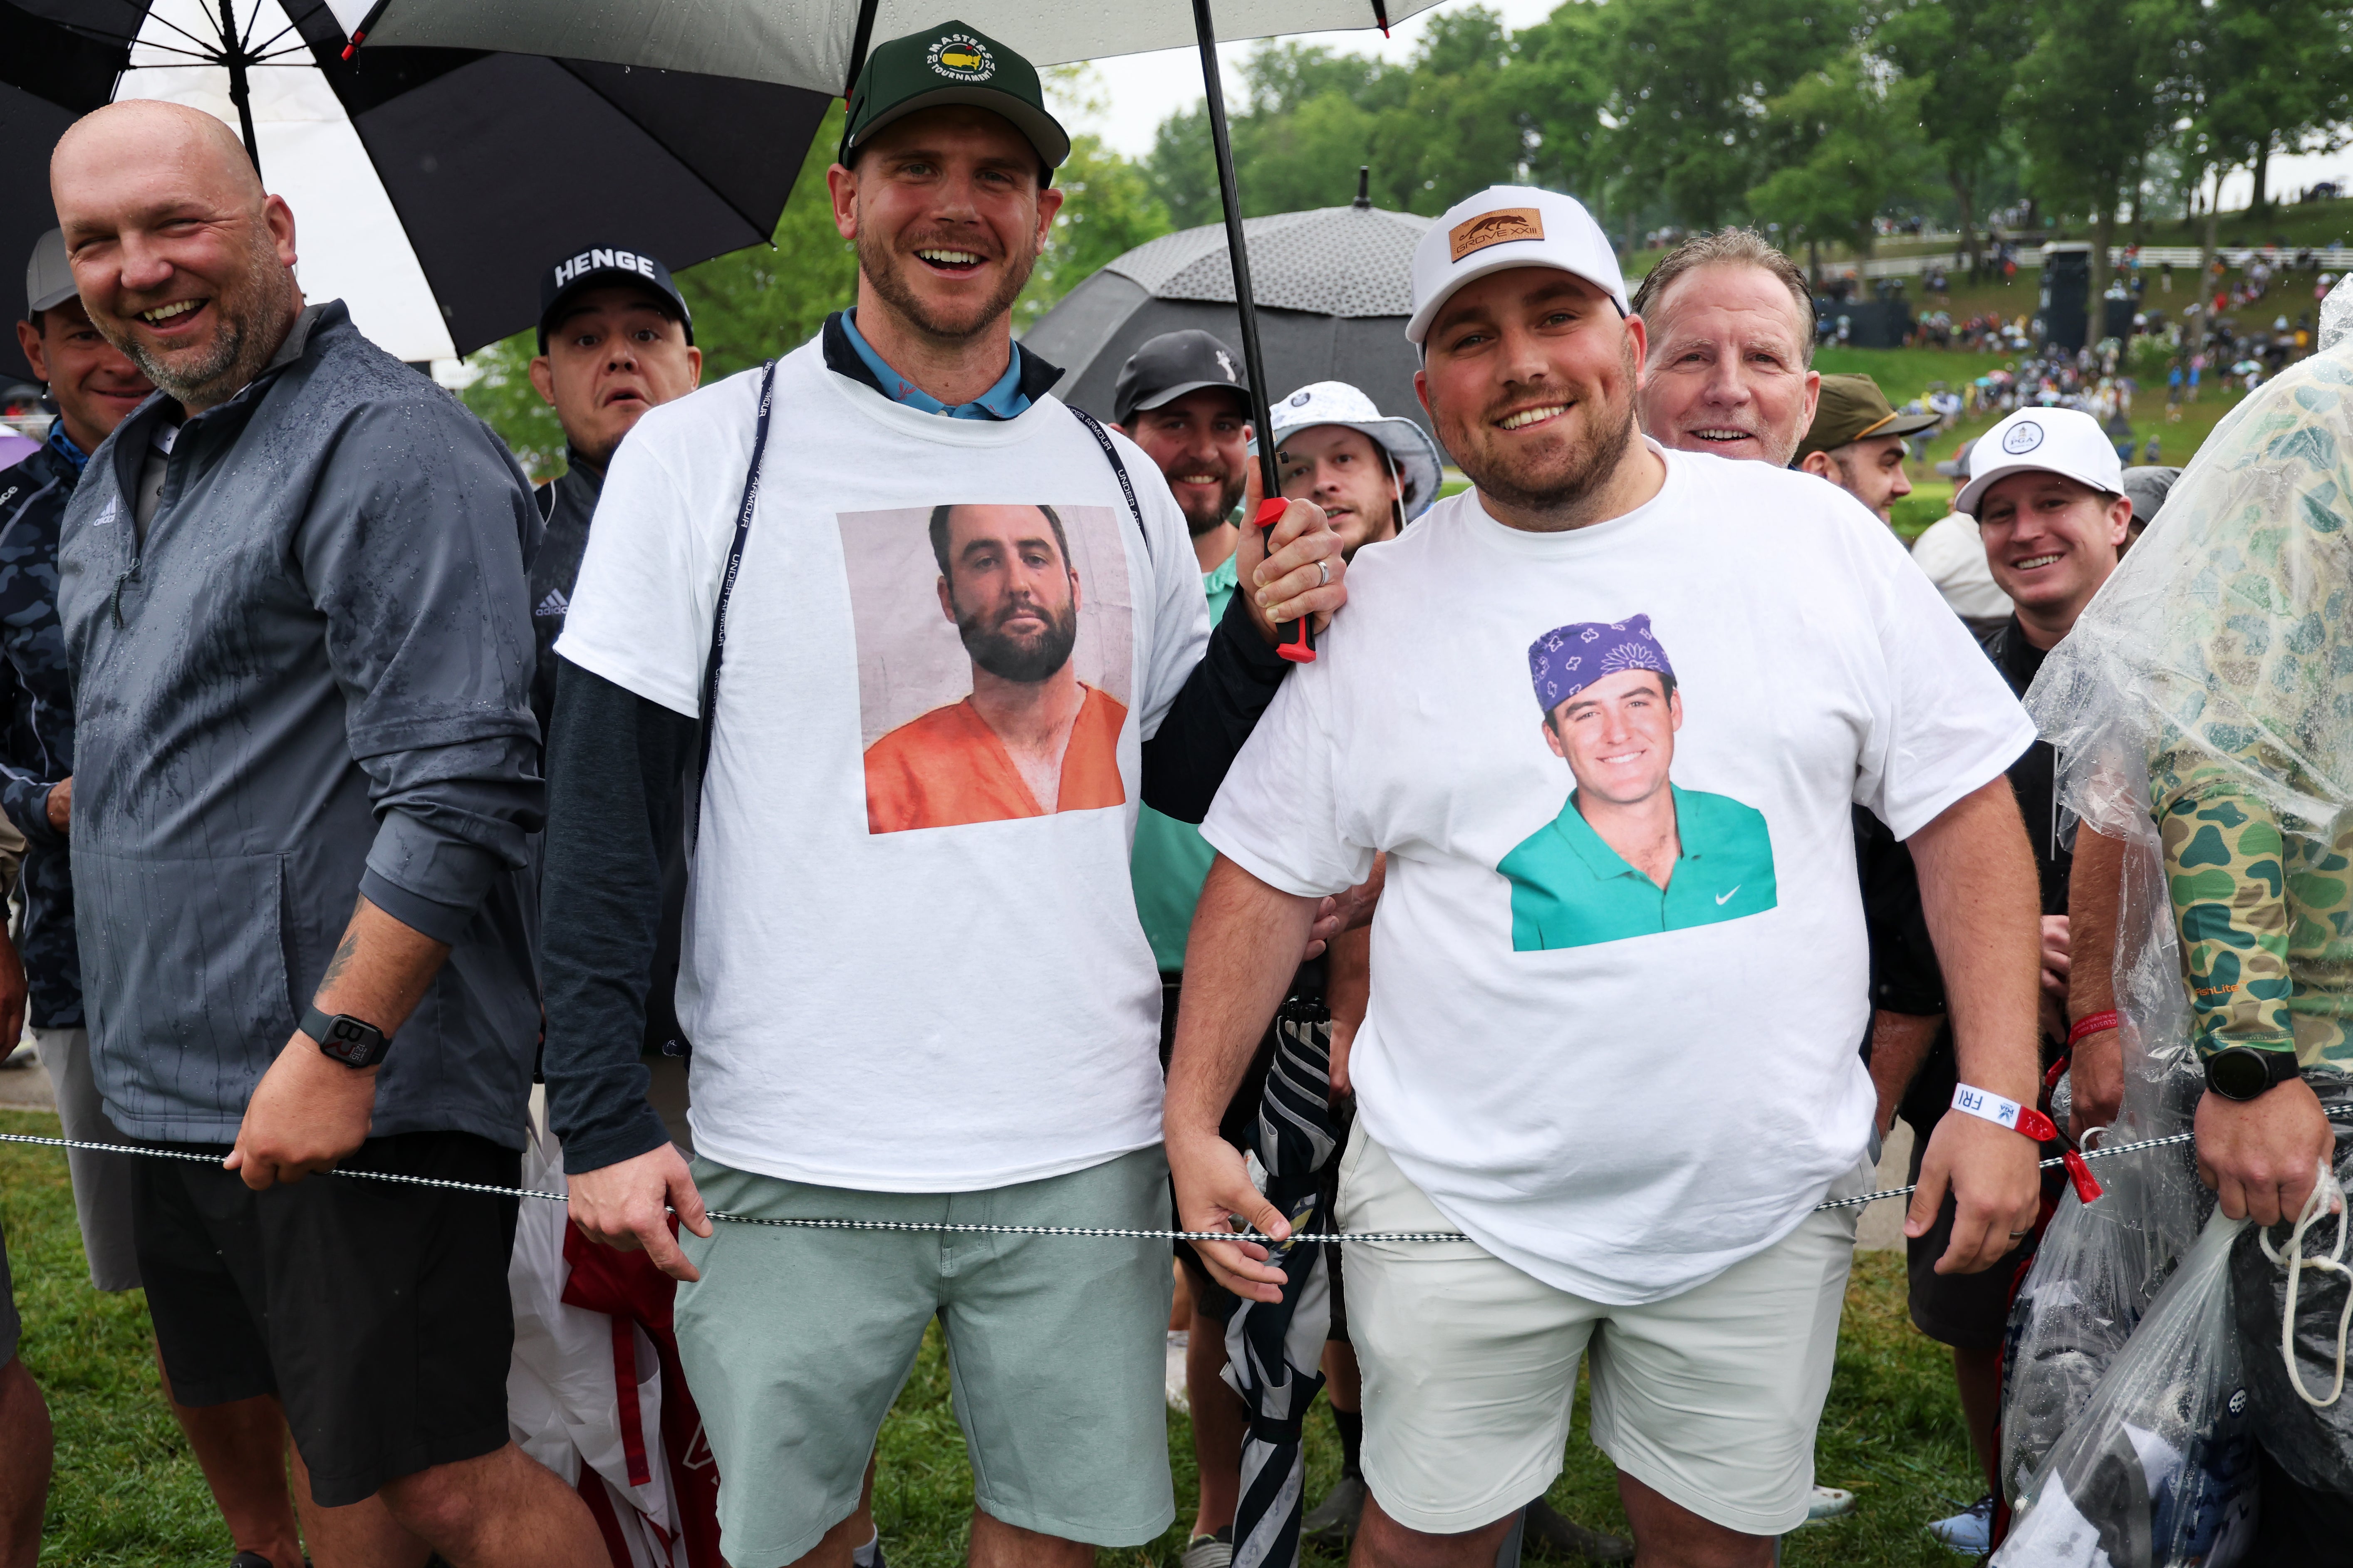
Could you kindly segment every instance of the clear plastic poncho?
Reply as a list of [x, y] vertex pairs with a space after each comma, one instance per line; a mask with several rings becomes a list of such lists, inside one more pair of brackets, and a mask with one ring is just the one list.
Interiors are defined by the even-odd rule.
[[[2259, 389], [2220, 425], [2178, 482], [2164, 510], [2047, 660], [2026, 702], [2058, 756], [2057, 799], [2083, 824], [2126, 845], [2115, 978], [2125, 1041], [2126, 1094], [2114, 1141], [2186, 1131], [2203, 1088], [2199, 1047], [2295, 1045], [2307, 1080], [2338, 1119], [2338, 1177], [2353, 1179], [2353, 1145], [2345, 1114], [2353, 1105], [2353, 291], [2340, 285], [2323, 311], [2323, 351]], [[2263, 1256], [2250, 1232], [2233, 1262], [2237, 1317], [2264, 1446], [2304, 1485], [2340, 1488], [2353, 1476], [2353, 1399], [2317, 1410], [2287, 1393], [2280, 1346], [2284, 1272]], [[2164, 1272], [2186, 1252], [2212, 1200], [2168, 1149], [2132, 1157], [2163, 1168], [2160, 1180], [2128, 1184], [2116, 1222], [2147, 1240], [2142, 1255]], [[2006, 1454], [2015, 1471], [2049, 1436], [2053, 1419], [2090, 1421], [2082, 1392], [2021, 1354], [2021, 1383], [2043, 1374], [2052, 1386], [2012, 1405], [2029, 1452]], [[2334, 1285], [2298, 1301], [2295, 1337], [2321, 1388], [2344, 1292]], [[2101, 1316], [2131, 1320], [2161, 1275], [2100, 1289]], [[2020, 1314], [2012, 1336], [2085, 1342], [2095, 1325]], [[2040, 1258], [2026, 1294], [2051, 1284]]]

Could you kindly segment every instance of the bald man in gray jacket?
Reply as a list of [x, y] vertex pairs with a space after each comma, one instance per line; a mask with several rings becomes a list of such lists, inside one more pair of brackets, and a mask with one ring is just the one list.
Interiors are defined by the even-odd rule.
[[304, 1180], [331, 1167], [516, 1186], [537, 1024], [528, 837], [542, 816], [525, 567], [539, 528], [526, 479], [493, 435], [449, 395], [361, 338], [340, 301], [305, 306], [294, 282], [295, 222], [219, 121], [176, 105], [131, 100], [86, 116], [58, 144], [50, 180], [79, 292], [91, 319], [160, 388], [93, 455], [64, 523], [59, 595], [77, 715], [74, 879], [94, 1068], [108, 1115], [128, 1136], [213, 1158], [139, 1161], [133, 1208], [141, 1272], [174, 1395], [191, 1406], [271, 1397], [282, 1404], [320, 1567], [424, 1558], [557, 1568], [604, 1555], [586, 1505], [508, 1439], [504, 1393], [512, 1334], [506, 1279], [515, 1201], [341, 1176]]

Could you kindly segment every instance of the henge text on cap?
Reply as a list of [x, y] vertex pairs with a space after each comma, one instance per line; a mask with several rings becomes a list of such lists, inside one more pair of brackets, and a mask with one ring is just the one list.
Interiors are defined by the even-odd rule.
[[1542, 240], [1545, 237], [1541, 212], [1534, 208], [1513, 208], [1493, 211], [1466, 220], [1450, 231], [1450, 258], [1456, 262], [1472, 253], [1495, 244], [1524, 240]]
[[934, 41], [928, 51], [927, 63], [936, 73], [955, 80], [973, 82], [987, 81], [996, 73], [993, 55], [979, 40], [966, 34], [950, 32]]
[[559, 264], [555, 269], [555, 282], [558, 289], [567, 286], [574, 279], [591, 270], [610, 268], [635, 271], [649, 280], [659, 281], [656, 264], [651, 258], [624, 250], [599, 249], [582, 253], [567, 261]]

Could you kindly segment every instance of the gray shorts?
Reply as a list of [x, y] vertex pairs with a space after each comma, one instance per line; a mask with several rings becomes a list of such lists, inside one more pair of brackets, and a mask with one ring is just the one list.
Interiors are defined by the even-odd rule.
[[[711, 1239], [679, 1238], [703, 1278], [677, 1292], [676, 1335], [719, 1472], [722, 1552], [735, 1568], [767, 1568], [798, 1560], [857, 1506], [864, 1469], [883, 1420], [914, 1364], [926, 1326], [936, 1317], [946, 1339], [955, 1409], [968, 1446], [977, 1507], [1003, 1522], [1048, 1535], [1117, 1548], [1155, 1540], [1175, 1518], [1165, 1413], [1166, 1326], [1173, 1290], [1167, 1243], [1053, 1237], [872, 1233], [770, 1228], [720, 1221]], [[1156, 1228], [1169, 1225], [1168, 1172], [1157, 1145], [1080, 1172], [982, 1192], [949, 1194], [878, 1194], [802, 1184], [696, 1161], [692, 1173], [710, 1207], [761, 1216], [961, 1221]]]
[[[71, 1149], [67, 1158], [91, 1285], [101, 1292], [140, 1289], [141, 1282], [131, 1219], [135, 1157]], [[52, 1083], [64, 1137], [79, 1142], [130, 1143], [106, 1115], [95, 1082], [87, 1028], [34, 1028], [37, 1053]]]

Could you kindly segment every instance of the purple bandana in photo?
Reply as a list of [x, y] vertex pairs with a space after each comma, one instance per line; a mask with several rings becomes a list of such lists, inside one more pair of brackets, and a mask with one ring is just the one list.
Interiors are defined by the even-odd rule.
[[1557, 627], [1536, 639], [1529, 647], [1530, 674], [1541, 711], [1549, 714], [1571, 696], [1606, 676], [1628, 669], [1647, 669], [1672, 678], [1672, 668], [1664, 650], [1651, 632], [1649, 616], [1639, 614], [1617, 623], [1576, 623]]

